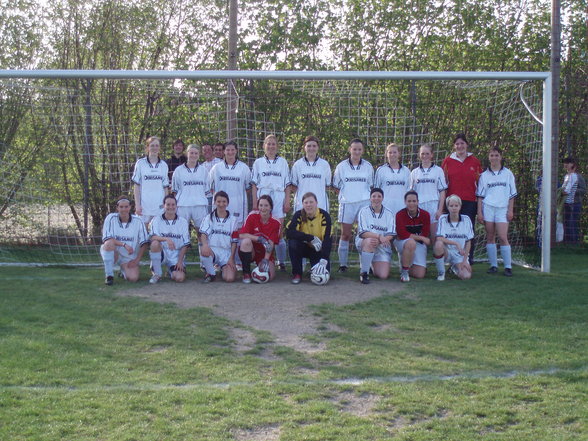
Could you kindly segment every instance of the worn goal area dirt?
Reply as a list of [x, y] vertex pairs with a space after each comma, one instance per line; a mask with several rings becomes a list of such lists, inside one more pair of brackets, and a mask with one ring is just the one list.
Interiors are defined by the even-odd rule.
[[[241, 323], [246, 326], [271, 333], [274, 338], [275, 344], [287, 346], [302, 352], [310, 353], [322, 350], [321, 346], [308, 341], [303, 337], [317, 333], [321, 320], [313, 315], [308, 306], [322, 304], [347, 305], [366, 301], [400, 289], [400, 283], [392, 280], [376, 281], [369, 285], [362, 285], [357, 281], [346, 278], [337, 278], [332, 280], [325, 286], [315, 286], [307, 280], [298, 285], [291, 284], [286, 274], [279, 274], [276, 280], [264, 285], [254, 284], [245, 285], [239, 280], [234, 283], [225, 283], [217, 279], [214, 283], [204, 284], [197, 280], [191, 280], [182, 284], [165, 281], [152, 285], [120, 291], [118, 295], [138, 297], [148, 300], [163, 303], [172, 303], [182, 308], [202, 307], [211, 308], [213, 313]], [[236, 341], [246, 347], [254, 344], [254, 336], [245, 329], [236, 328], [232, 331]]]

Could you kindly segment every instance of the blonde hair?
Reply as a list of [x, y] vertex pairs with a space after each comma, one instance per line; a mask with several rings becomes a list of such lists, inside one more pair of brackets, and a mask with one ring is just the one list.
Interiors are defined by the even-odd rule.
[[401, 155], [402, 151], [402, 148], [398, 145], [394, 143], [389, 143], [391, 144], [388, 144], [385, 150], [385, 154], [387, 154], [388, 150], [392, 148], [396, 148]]
[[189, 144], [187, 147], [186, 151], [190, 150], [191, 149], [196, 149], [200, 154], [201, 147], [196, 144]]
[[433, 154], [434, 150], [432, 145], [428, 143], [427, 143], [420, 145], [419, 151], [423, 148], [428, 148], [431, 154]]
[[265, 137], [263, 145], [265, 146], [270, 139], [273, 139], [278, 145], [278, 140], [276, 136], [274, 134], [270, 134]]
[[462, 202], [461, 198], [457, 195], [456, 194], [452, 194], [446, 198], [445, 204], [448, 209], [449, 202], [456, 202], [461, 206], [462, 206]]

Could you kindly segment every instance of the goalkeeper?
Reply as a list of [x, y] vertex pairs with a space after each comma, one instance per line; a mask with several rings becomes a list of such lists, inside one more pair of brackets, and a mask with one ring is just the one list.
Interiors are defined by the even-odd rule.
[[302, 200], [302, 209], [295, 212], [286, 230], [289, 252], [292, 268], [292, 283], [296, 284], [300, 283], [303, 270], [302, 259], [307, 257], [310, 261], [311, 267], [316, 265], [322, 259], [327, 260], [326, 269], [330, 272], [330, 255], [332, 242], [331, 237], [331, 219], [329, 214], [325, 210], [318, 208], [317, 198], [314, 193], [308, 192], [303, 195]]

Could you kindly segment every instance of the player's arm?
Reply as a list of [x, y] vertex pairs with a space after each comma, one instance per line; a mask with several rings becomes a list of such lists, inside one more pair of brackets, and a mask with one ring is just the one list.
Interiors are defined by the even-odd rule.
[[182, 270], [185, 268], [185, 264], [184, 259], [186, 254], [188, 250], [191, 246], [190, 244], [185, 244], [180, 250], [178, 254], [178, 260], [176, 265], [176, 269], [178, 270]]
[[440, 220], [439, 219], [443, 213], [445, 204], [447, 190], [446, 192], [446, 188], [445, 190], [441, 190], [439, 193], [439, 201], [436, 213], [432, 214], [434, 215], [436, 220]]
[[513, 220], [514, 216], [514, 202], [515, 198], [514, 197], [509, 199], [508, 207], [507, 212], [507, 219], [509, 222]]
[[210, 249], [208, 238], [208, 234], [204, 232], [200, 231], [199, 237], [199, 241], [201, 252], [204, 253], [209, 254], [207, 253], [211, 250]]
[[135, 211], [137, 215], [142, 215], [141, 194], [141, 185], [136, 183], [134, 184], [133, 190], [135, 202]]
[[483, 200], [484, 198], [480, 196], [478, 196], [477, 199], [477, 219], [479, 223], [484, 224], [483, 207]]
[[460, 251], [463, 256], [463, 262], [469, 263], [467, 262], [469, 262], [468, 258], [471, 246], [471, 240], [467, 240], [462, 250], [460, 250]]
[[161, 236], [154, 234], [150, 237], [152, 241], [158, 241], [161, 243], [165, 242], [168, 246], [168, 249], [173, 250], [175, 250], [175, 245], [172, 239], [168, 237]]
[[258, 193], [258, 188], [256, 184], [255, 183], [251, 183], [251, 190], [252, 205], [252, 209], [255, 210], [257, 209]]
[[411, 238], [417, 242], [422, 243], [428, 246], [430, 245], [430, 238], [425, 236], [415, 234], [411, 234], [410, 237]]
[[149, 242], [145, 242], [140, 245], [140, 246], [138, 250], [136, 258], [129, 261], [127, 265], [130, 267], [133, 267], [138, 266], [145, 252], [149, 246]]
[[288, 213], [290, 211], [291, 207], [291, 201], [292, 187], [289, 183], [285, 188], [285, 194], [283, 207], [283, 211], [284, 213]]

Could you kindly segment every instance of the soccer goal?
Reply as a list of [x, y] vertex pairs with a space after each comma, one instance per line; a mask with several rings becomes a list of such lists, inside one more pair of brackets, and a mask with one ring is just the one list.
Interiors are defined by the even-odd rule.
[[[550, 207], [551, 179], [545, 179], [541, 190], [541, 176], [550, 176], [551, 101], [550, 74], [541, 72], [341, 72], [215, 71], [1, 71], [0, 76], [0, 263], [40, 263], [91, 264], [100, 262], [99, 248], [102, 222], [119, 194], [132, 194], [131, 177], [134, 163], [144, 153], [143, 140], [155, 134], [163, 140], [163, 159], [169, 157], [174, 139], [197, 144], [225, 142], [230, 138], [239, 144], [240, 158], [250, 164], [262, 154], [262, 141], [268, 133], [277, 134], [281, 153], [291, 164], [302, 155], [301, 142], [307, 134], [320, 138], [320, 156], [328, 160], [332, 168], [346, 157], [350, 139], [359, 137], [366, 144], [366, 157], [374, 166], [384, 163], [384, 149], [392, 141], [402, 147], [402, 162], [412, 169], [418, 165], [417, 149], [424, 143], [432, 144], [437, 164], [452, 151], [452, 136], [463, 131], [470, 139], [472, 152], [485, 164], [490, 146], [501, 146], [507, 164], [516, 176], [519, 193], [510, 232], [515, 262], [550, 271], [550, 211], [540, 207]], [[476, 259], [485, 259], [484, 229], [477, 225]], [[336, 220], [336, 202], [330, 206]]]

